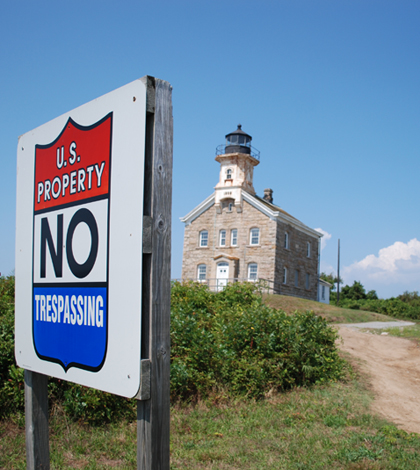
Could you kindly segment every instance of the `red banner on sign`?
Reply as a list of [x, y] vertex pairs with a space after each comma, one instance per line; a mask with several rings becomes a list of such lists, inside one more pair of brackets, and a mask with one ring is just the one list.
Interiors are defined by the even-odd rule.
[[34, 211], [37, 211], [109, 194], [109, 184], [112, 129], [112, 112], [91, 126], [81, 126], [70, 118], [60, 134], [54, 141], [46, 145], [35, 145], [35, 178]]

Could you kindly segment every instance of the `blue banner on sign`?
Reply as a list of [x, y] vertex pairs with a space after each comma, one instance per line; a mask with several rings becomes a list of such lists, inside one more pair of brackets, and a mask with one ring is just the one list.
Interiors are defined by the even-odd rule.
[[76, 367], [97, 372], [104, 364], [107, 346], [108, 315], [107, 296], [107, 287], [33, 287], [33, 337], [36, 352], [40, 358], [61, 364], [66, 371], [71, 367]]

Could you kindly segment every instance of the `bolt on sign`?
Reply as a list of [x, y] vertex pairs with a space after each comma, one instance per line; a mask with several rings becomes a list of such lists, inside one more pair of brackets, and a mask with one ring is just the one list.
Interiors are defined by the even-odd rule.
[[16, 359], [19, 367], [128, 397], [136, 396], [140, 383], [140, 366], [143, 194], [146, 111], [146, 86], [140, 79], [51, 121], [19, 138], [17, 174], [16, 271]]

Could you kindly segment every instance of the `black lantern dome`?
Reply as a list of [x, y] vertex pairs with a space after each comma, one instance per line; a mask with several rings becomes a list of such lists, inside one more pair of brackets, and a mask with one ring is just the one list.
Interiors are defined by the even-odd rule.
[[243, 131], [241, 124], [238, 124], [238, 127], [236, 131], [230, 133], [225, 136], [226, 139], [225, 144], [219, 145], [216, 149], [216, 155], [231, 154], [238, 153], [248, 155], [258, 160], [260, 159], [260, 153], [258, 150], [251, 146], [252, 137], [248, 134]]
[[243, 131], [241, 124], [238, 124], [237, 130], [233, 132], [226, 135], [226, 144], [225, 153], [240, 153], [251, 154], [251, 143], [252, 137]]

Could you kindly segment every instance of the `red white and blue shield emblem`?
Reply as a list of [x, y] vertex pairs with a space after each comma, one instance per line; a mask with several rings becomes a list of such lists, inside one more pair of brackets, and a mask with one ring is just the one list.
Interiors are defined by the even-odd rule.
[[33, 305], [32, 324], [33, 338], [36, 354], [43, 360], [58, 363], [67, 371], [71, 366], [91, 371], [99, 371], [103, 365], [106, 357], [108, 336], [108, 273], [109, 229], [112, 123], [112, 112], [99, 121], [89, 126], [81, 126], [70, 118], [57, 138], [47, 145], [35, 145], [33, 281]]

